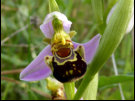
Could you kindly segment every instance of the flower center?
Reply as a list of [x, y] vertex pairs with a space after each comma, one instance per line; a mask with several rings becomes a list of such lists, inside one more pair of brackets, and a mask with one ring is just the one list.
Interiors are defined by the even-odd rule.
[[69, 56], [71, 51], [70, 48], [61, 48], [56, 52], [58, 56], [63, 58]]

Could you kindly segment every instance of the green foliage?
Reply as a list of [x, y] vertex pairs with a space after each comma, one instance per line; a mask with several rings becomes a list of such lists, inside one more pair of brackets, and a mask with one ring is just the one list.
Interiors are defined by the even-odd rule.
[[[115, 50], [121, 41], [126, 31], [129, 21], [131, 17], [132, 10], [133, 4], [133, 0], [120, 0], [118, 3], [117, 7], [110, 19], [110, 20], [106, 28], [102, 37], [101, 41], [94, 58], [90, 64], [90, 67], [89, 67], [85, 76], [74, 98], [75, 99], [80, 99], [83, 94], [87, 88], [88, 86], [88, 85], [93, 78], [95, 74], [99, 71], [107, 60], [112, 54]], [[122, 27], [119, 27], [120, 26]]]
[[[28, 62], [20, 60], [17, 56], [9, 56], [5, 54], [2, 53], [1, 56], [2, 59], [11, 63], [17, 66], [24, 66], [28, 65]], [[11, 59], [11, 57], [12, 57], [12, 58]]]
[[102, 2], [104, 1], [100, 0], [91, 0], [92, 4], [93, 12], [95, 17], [96, 23], [101, 24], [103, 23], [103, 3]]
[[115, 84], [120, 83], [131, 81], [134, 81], [134, 76], [132, 75], [133, 76], [127, 75], [119, 75], [117, 76], [111, 76], [109, 77], [101, 76], [99, 80], [99, 84], [98, 87], [100, 88], [111, 85]]

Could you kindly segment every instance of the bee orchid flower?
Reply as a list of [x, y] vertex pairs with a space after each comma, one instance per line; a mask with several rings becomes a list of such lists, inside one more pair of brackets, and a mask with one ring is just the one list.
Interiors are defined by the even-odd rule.
[[50, 43], [49, 45], [45, 47], [33, 61], [20, 73], [20, 79], [26, 81], [35, 81], [44, 79], [50, 75], [53, 72], [54, 77], [59, 81], [62, 82], [67, 82], [75, 80], [82, 77], [85, 73], [87, 68], [87, 64], [90, 63], [94, 56], [97, 48], [99, 44], [100, 38], [101, 38], [100, 34], [98, 34], [92, 38], [92, 39], [85, 43], [77, 43], [71, 40], [71, 38], [75, 35], [75, 31], [70, 31], [70, 29], [72, 22], [68, 20], [66, 16], [63, 14], [59, 12], [55, 11], [47, 15], [43, 23], [40, 27], [41, 30], [44, 34], [46, 38], [46, 42]]

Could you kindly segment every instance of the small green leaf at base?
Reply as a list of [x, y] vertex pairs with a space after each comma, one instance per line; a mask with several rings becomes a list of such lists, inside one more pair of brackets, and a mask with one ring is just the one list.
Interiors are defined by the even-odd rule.
[[99, 80], [99, 84], [98, 87], [100, 88], [114, 84], [119, 83], [130, 81], [133, 81], [134, 80], [134, 76], [129, 75], [131, 76], [127, 75], [119, 75], [117, 76], [112, 76], [108, 77], [104, 76], [101, 76]]

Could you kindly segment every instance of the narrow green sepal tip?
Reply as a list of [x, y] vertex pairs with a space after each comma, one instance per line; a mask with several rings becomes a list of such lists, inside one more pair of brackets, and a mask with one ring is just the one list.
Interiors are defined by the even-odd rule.
[[56, 1], [54, 0], [49, 0], [49, 11], [50, 13], [56, 11], [60, 11]]

